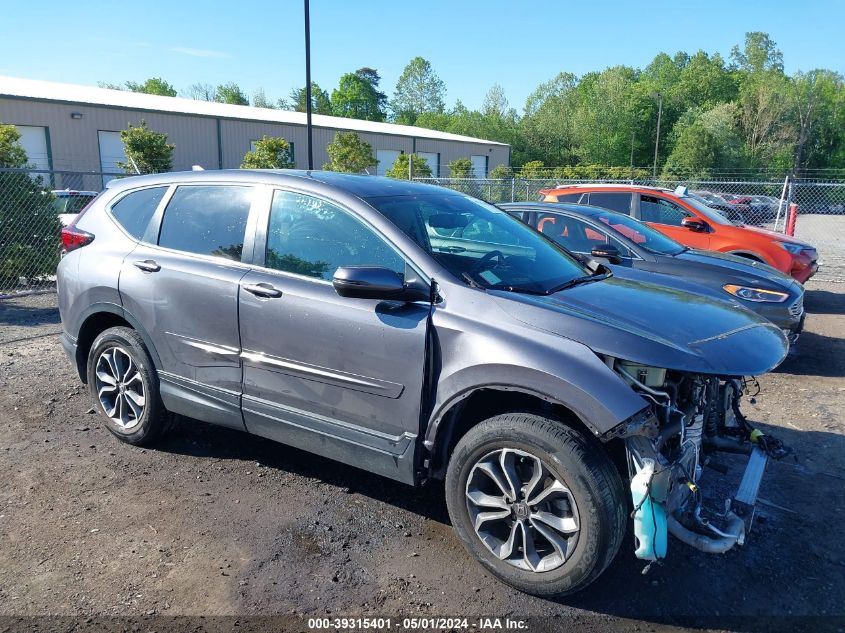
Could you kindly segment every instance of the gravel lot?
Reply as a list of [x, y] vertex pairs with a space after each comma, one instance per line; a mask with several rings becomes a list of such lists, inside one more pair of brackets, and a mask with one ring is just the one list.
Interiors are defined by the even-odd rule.
[[678, 624], [699, 629], [801, 630], [813, 616], [812, 629], [840, 631], [845, 627], [845, 457], [845, 285], [813, 280], [807, 286], [807, 329], [796, 350], [775, 373], [762, 377], [756, 404], [745, 403], [745, 413], [796, 449], [797, 459], [770, 464], [761, 493], [760, 520], [746, 545], [721, 557], [703, 555], [672, 539], [668, 561], [643, 576], [629, 538], [612, 567], [583, 594], [556, 602], [521, 595], [489, 577], [466, 554], [452, 532], [444, 506], [442, 486], [432, 485], [418, 490], [277, 444], [184, 419], [156, 451], [119, 444], [100, 424], [89, 397], [60, 349], [53, 294], [0, 300], [0, 615], [131, 616], [188, 615], [284, 615], [266, 628], [306, 627], [300, 616], [404, 615], [538, 617], [532, 630], [573, 626], [586, 630], [661, 630]]

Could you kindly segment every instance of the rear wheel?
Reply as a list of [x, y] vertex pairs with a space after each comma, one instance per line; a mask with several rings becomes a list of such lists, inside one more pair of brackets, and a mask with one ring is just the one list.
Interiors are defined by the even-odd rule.
[[565, 595], [582, 589], [602, 573], [617, 553], [626, 525], [625, 502], [621, 480], [603, 447], [594, 439], [559, 421], [528, 413], [510, 413], [493, 417], [470, 429], [457, 445], [450, 459], [446, 480], [447, 505], [453, 525], [467, 550], [498, 578], [527, 593], [547, 597]]
[[140, 336], [129, 327], [113, 327], [101, 333], [95, 340], [89, 352], [87, 368], [88, 384], [109, 431], [122, 441], [136, 445], [149, 445], [159, 438], [168, 426], [171, 415], [165, 410], [160, 398], [158, 381], [154, 366]]

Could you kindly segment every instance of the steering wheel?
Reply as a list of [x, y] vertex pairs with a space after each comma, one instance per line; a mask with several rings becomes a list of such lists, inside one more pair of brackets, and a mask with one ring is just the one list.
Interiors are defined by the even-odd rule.
[[505, 256], [500, 250], [492, 250], [487, 253], [475, 263], [469, 271], [470, 275], [477, 275], [480, 271], [491, 269], [490, 262], [494, 259], [498, 259], [499, 264], [503, 263]]

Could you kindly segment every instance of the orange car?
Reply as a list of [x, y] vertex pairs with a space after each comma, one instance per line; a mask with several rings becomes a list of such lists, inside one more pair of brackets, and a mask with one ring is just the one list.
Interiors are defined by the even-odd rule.
[[675, 190], [633, 185], [601, 184], [586, 184], [541, 190], [541, 201], [590, 204], [630, 215], [652, 226], [673, 239], [691, 248], [729, 253], [765, 263], [791, 276], [803, 285], [818, 269], [816, 248], [786, 235], [761, 228], [734, 224], [718, 212], [689, 195], [685, 187], [679, 187]]

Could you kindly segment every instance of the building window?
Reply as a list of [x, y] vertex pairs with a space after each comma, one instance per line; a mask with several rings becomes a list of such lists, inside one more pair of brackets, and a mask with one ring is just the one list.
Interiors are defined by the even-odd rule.
[[[294, 142], [288, 141], [289, 147], [289, 158], [291, 162], [295, 164], [295, 146]], [[255, 139], [250, 141], [250, 151], [256, 151], [256, 145], [261, 139]]]
[[471, 160], [474, 174], [476, 178], [486, 178], [488, 173], [488, 155], [472, 155]]
[[424, 159], [427, 163], [431, 171], [432, 177], [438, 178], [440, 174], [440, 153], [422, 152], [417, 152], [417, 156]]
[[376, 158], [378, 162], [377, 169], [377, 175], [384, 176], [387, 171], [392, 168], [393, 165], [398, 157], [402, 152], [398, 150], [386, 149], [378, 149], [376, 152]]
[[32, 165], [38, 170], [51, 170], [51, 164], [48, 132], [46, 127], [36, 126], [24, 126], [16, 125], [15, 127], [20, 135], [19, 143], [23, 148], [27, 156], [27, 164]]
[[104, 174], [121, 174], [125, 173], [123, 168], [119, 167], [117, 163], [126, 163], [127, 161], [123, 142], [120, 137], [120, 132], [99, 130], [98, 133], [98, 138], [100, 161], [100, 170], [103, 174], [103, 187], [115, 176], [108, 176]]

